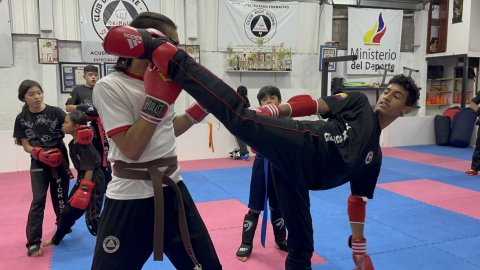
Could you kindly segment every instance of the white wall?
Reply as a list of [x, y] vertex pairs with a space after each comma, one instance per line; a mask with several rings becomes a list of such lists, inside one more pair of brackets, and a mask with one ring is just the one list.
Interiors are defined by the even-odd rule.
[[430, 144], [435, 144], [434, 121], [434, 117], [430, 116], [423, 117], [400, 117], [382, 131], [382, 142], [381, 146], [386, 147], [391, 147], [415, 145]]
[[[449, 2], [448, 30], [447, 39], [447, 49], [446, 54], [464, 54], [468, 52], [469, 46], [470, 24], [470, 19], [471, 13], [470, 13], [472, 1], [478, 2], [478, 0], [463, 0], [463, 14], [461, 23], [452, 24], [453, 12], [453, 8], [454, 2], [453, 0]], [[474, 29], [478, 29], [478, 25], [475, 25]], [[479, 15], [477, 12], [474, 17]]]
[[[470, 16], [470, 25], [469, 46], [469, 51], [480, 51], [480, 27], [479, 29], [480, 23], [480, 1], [472, 1], [471, 3]], [[464, 6], [464, 12], [468, 12]]]

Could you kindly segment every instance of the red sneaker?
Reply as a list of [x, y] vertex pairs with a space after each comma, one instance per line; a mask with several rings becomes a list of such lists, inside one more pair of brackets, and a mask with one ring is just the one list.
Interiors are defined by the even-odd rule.
[[466, 172], [465, 173], [470, 176], [475, 175], [479, 174], [478, 173], [478, 171], [474, 170], [470, 170]]
[[364, 254], [362, 255], [353, 255], [353, 259], [355, 263], [356, 268], [352, 270], [374, 270], [373, 264], [368, 254]]

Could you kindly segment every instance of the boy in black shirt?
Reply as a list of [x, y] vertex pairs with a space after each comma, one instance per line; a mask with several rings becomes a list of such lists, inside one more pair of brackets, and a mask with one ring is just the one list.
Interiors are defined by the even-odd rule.
[[28, 215], [27, 228], [26, 228], [28, 256], [35, 257], [42, 255], [40, 246], [42, 234], [42, 229], [47, 192], [50, 184], [51, 199], [56, 216], [56, 221], [58, 221], [65, 206], [69, 188], [69, 167], [67, 150], [63, 142], [64, 134], [61, 129], [63, 123], [66, 115], [64, 111], [57, 107], [47, 105], [43, 103], [43, 91], [41, 87], [36, 81], [26, 80], [20, 84], [18, 98], [25, 103], [21, 113], [19, 113], [15, 121], [14, 133], [15, 143], [23, 147], [26, 152], [31, 154], [31, 163], [30, 170], [33, 198]]
[[[480, 125], [477, 132], [477, 137], [475, 150], [472, 157], [472, 160], [471, 169], [465, 173], [468, 175], [477, 175], [480, 170]], [[470, 104], [470, 108], [474, 110], [477, 114], [477, 116], [480, 116], [480, 112], [478, 104], [480, 103], [480, 96], [478, 92], [475, 97], [475, 98], [472, 99]], [[477, 121], [477, 126], [478, 124], [478, 119]]]
[[[94, 133], [86, 126], [87, 122], [87, 118], [81, 111], [73, 111], [66, 116], [62, 129], [65, 134], [69, 134], [73, 136], [72, 140], [69, 144], [69, 149], [70, 157], [75, 168], [77, 169], [78, 175], [75, 185], [70, 193], [69, 200], [57, 225], [57, 230], [53, 238], [46, 241], [41, 245], [45, 247], [53, 244], [58, 245], [78, 219], [85, 213], [87, 222], [87, 227], [89, 231], [93, 236], [97, 236], [99, 217], [103, 202], [103, 195], [105, 191], [104, 180], [104, 176], [101, 167], [102, 159], [91, 142]], [[72, 202], [74, 196], [79, 195], [75, 193], [84, 191], [78, 189], [85, 186], [85, 180], [87, 184], [93, 182], [92, 187], [90, 192], [91, 196], [85, 200], [83, 204], [87, 208], [79, 207]]]
[[[92, 100], [93, 89], [99, 78], [98, 69], [97, 67], [90, 65], [84, 68], [84, 78], [86, 82], [85, 86], [76, 87], [68, 98], [66, 105], [66, 111], [69, 112], [76, 110], [84, 112], [87, 116], [96, 135], [93, 140], [93, 144], [102, 158], [102, 164], [101, 168], [105, 176], [105, 186], [111, 181], [111, 166], [109, 161], [107, 160], [109, 147], [108, 142], [103, 130], [102, 124]], [[96, 215], [100, 213], [93, 213]], [[88, 223], [87, 226], [91, 226]]]
[[[270, 104], [249, 110], [244, 108], [244, 100], [229, 86], [205, 68], [190, 58], [162, 33], [153, 29], [141, 30], [126, 26], [112, 28], [104, 39], [103, 45], [107, 53], [130, 58], [148, 59], [164, 74], [184, 89], [220, 121], [234, 135], [265, 156], [274, 165], [273, 178], [282, 214], [289, 233], [288, 244], [289, 254], [286, 261], [286, 269], [311, 269], [311, 258], [313, 251], [313, 234], [312, 221], [310, 213], [309, 190], [326, 190], [350, 182], [352, 194], [348, 199], [348, 211], [352, 233], [348, 243], [353, 250], [353, 258], [356, 268], [360, 270], [373, 270], [373, 266], [366, 250], [366, 240], [363, 235], [366, 199], [372, 199], [382, 160], [379, 138], [382, 130], [399, 117], [410, 112], [412, 105], [419, 99], [419, 90], [412, 79], [403, 75], [397, 75], [390, 80], [389, 85], [379, 99], [373, 112], [366, 96], [357, 92], [349, 94], [341, 93], [316, 100], [307, 95], [295, 96], [283, 105]], [[329, 121], [297, 121], [272, 118], [281, 116], [294, 117], [313, 115], [317, 113], [323, 114]], [[142, 36], [143, 45], [130, 49], [127, 37]], [[160, 112], [163, 110], [153, 110], [148, 113]]]

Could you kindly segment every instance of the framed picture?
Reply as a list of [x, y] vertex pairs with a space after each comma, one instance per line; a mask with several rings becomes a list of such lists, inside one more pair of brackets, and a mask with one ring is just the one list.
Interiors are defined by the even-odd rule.
[[75, 87], [83, 86], [86, 82], [84, 78], [83, 79], [84, 73], [84, 68], [89, 65], [96, 66], [100, 73], [101, 69], [101, 65], [98, 63], [59, 63], [60, 65], [61, 90], [61, 93], [71, 93]]
[[114, 67], [116, 63], [105, 63], [103, 64], [104, 68], [103, 75], [102, 77], [106, 76], [114, 72]]
[[181, 44], [177, 46], [186, 51], [188, 55], [198, 63], [201, 64], [200, 55], [200, 46], [198, 45], [189, 45]]
[[[337, 56], [338, 48], [339, 47], [333, 46], [329, 46], [323, 45], [321, 46], [320, 47], [320, 56], [319, 71], [322, 71], [322, 59], [326, 58], [335, 57]], [[335, 62], [330, 62], [328, 66], [328, 72], [336, 72], [337, 68], [337, 63]]]
[[38, 58], [39, 64], [57, 64], [59, 63], [58, 58], [58, 41], [57, 39], [45, 38], [37, 38], [37, 44]]

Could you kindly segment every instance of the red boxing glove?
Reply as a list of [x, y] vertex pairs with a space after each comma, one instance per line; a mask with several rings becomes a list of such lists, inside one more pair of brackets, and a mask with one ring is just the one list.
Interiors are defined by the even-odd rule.
[[111, 29], [104, 38], [103, 47], [107, 53], [123, 57], [130, 58], [147, 59], [158, 67], [164, 74], [168, 74], [168, 63], [173, 56], [178, 50], [178, 48], [171, 39], [167, 37], [161, 32], [155, 29], [138, 29], [128, 26], [118, 26]]
[[47, 149], [45, 148], [38, 152], [38, 160], [52, 167], [58, 167], [61, 163], [62, 154], [61, 153], [59, 149], [55, 148], [51, 149]]
[[38, 160], [38, 154], [42, 149], [43, 151], [43, 148], [39, 146], [35, 147], [34, 147], [31, 152], [31, 157], [35, 159], [36, 160]]
[[298, 95], [291, 98], [287, 101], [287, 103], [290, 107], [291, 111], [291, 113], [289, 117], [294, 117], [309, 116], [317, 113], [318, 109], [318, 102], [310, 96], [308, 95]]
[[252, 110], [256, 111], [257, 113], [258, 114], [267, 116], [275, 118], [278, 118], [281, 114], [282, 112], [279, 106], [273, 103], [270, 103], [270, 104], [262, 106], [250, 108]]
[[93, 188], [94, 188], [95, 184], [94, 182], [87, 180], [83, 179], [80, 183], [78, 188], [68, 202], [69, 202], [71, 206], [80, 209], [86, 209], [89, 204]]
[[83, 145], [87, 145], [91, 143], [93, 139], [93, 133], [92, 129], [89, 126], [85, 125], [81, 125], [77, 131], [77, 142]]
[[188, 107], [185, 112], [186, 116], [195, 124], [197, 124], [203, 120], [209, 113], [202, 105], [196, 102], [195, 102]]
[[141, 115], [145, 120], [155, 124], [160, 123], [168, 113], [169, 105], [173, 104], [182, 90], [181, 86], [173, 82], [168, 76], [161, 72], [151, 63], [145, 72], [144, 77], [145, 93], [146, 91], [147, 96], [141, 111]]

